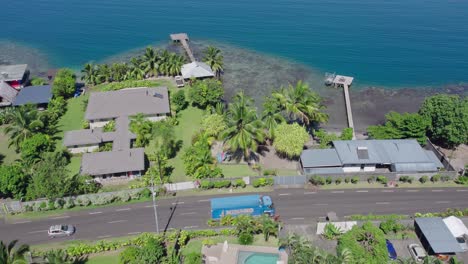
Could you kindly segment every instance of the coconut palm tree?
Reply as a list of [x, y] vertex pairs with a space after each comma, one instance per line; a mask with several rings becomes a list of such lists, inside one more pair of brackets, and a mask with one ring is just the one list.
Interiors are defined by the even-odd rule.
[[41, 132], [44, 127], [44, 122], [40, 120], [38, 112], [33, 105], [25, 105], [15, 109], [15, 110], [11, 112], [9, 117], [10, 123], [5, 127], [4, 131], [9, 137], [9, 147], [14, 146], [18, 152], [22, 142], [26, 139], [30, 137], [35, 133]]
[[63, 250], [53, 250], [47, 252], [44, 257], [48, 264], [71, 264], [78, 263], [75, 259], [71, 257]]
[[272, 235], [277, 236], [278, 228], [278, 223], [274, 221], [271, 217], [264, 215], [263, 214], [261, 221], [262, 225], [262, 232], [264, 235], [264, 240], [267, 241], [269, 240], [270, 235]]
[[167, 73], [172, 76], [179, 75], [182, 67], [185, 62], [185, 57], [179, 55], [175, 53], [171, 53], [169, 56], [168, 60], [168, 64]]
[[98, 81], [101, 82], [110, 82], [111, 80], [111, 71], [108, 65], [106, 64], [100, 64], [102, 65], [98, 65], [97, 69], [98, 75]]
[[223, 69], [223, 55], [222, 55], [220, 50], [217, 48], [213, 46], [208, 46], [204, 51], [204, 55], [203, 62], [207, 63], [215, 73], [217, 78], [219, 78]]
[[320, 102], [320, 97], [315, 93], [311, 91], [306, 83], [300, 81], [294, 86], [290, 85], [286, 88], [281, 88], [281, 90], [272, 94], [273, 98], [277, 99], [281, 107], [286, 113], [291, 121], [294, 119], [298, 119], [304, 124], [308, 125], [312, 122], [325, 122], [328, 120], [328, 116], [320, 110], [324, 109]]
[[87, 63], [81, 71], [83, 74], [81, 78], [81, 80], [84, 80], [86, 84], [91, 85], [95, 85], [97, 84], [99, 80], [97, 67], [93, 64], [91, 63]]
[[143, 56], [141, 65], [143, 69], [145, 74], [151, 76], [156, 76], [158, 75], [159, 63], [159, 55], [157, 51], [156, 51], [151, 47], [147, 47]]
[[159, 71], [164, 75], [169, 75], [170, 63], [171, 52], [170, 54], [167, 50], [163, 50], [160, 54], [159, 59]]
[[223, 132], [221, 137], [223, 138], [226, 145], [232, 152], [236, 152], [241, 151], [245, 159], [249, 160], [257, 149], [259, 143], [264, 142], [264, 133], [262, 123], [257, 116], [256, 110], [252, 107], [253, 101], [250, 97], [246, 96], [242, 90], [234, 98], [233, 103], [229, 104], [229, 108], [227, 114], [227, 129]]
[[273, 98], [269, 97], [268, 96], [263, 104], [263, 110], [261, 120], [263, 121], [265, 128], [267, 132], [267, 137], [272, 140], [274, 139], [274, 132], [277, 126], [285, 121], [284, 117], [280, 114], [281, 110], [277, 100]]
[[144, 78], [145, 74], [145, 72], [142, 67], [142, 62], [140, 58], [132, 58], [130, 62], [129, 73], [128, 71], [129, 77], [129, 79], [141, 80]]
[[128, 74], [127, 73], [129, 70], [126, 63], [113, 63], [110, 68], [110, 78], [112, 81], [116, 81], [119, 82], [125, 80], [125, 78]]
[[25, 264], [27, 263], [24, 257], [24, 254], [29, 251], [29, 246], [25, 244], [16, 247], [18, 240], [13, 240], [7, 245], [2, 241], [0, 241], [0, 263], [3, 264]]

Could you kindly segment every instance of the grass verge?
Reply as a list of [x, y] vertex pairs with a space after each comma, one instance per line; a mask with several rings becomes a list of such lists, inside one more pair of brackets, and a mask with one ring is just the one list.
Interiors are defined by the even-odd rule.
[[4, 132], [6, 125], [2, 125], [1, 127], [0, 125], [0, 160], [1, 160], [3, 164], [10, 164], [14, 162], [16, 160], [20, 158], [20, 156], [18, 152], [17, 154], [14, 148], [14, 147], [9, 148], [9, 138]]
[[[458, 184], [454, 182], [438, 182], [434, 183], [430, 182], [423, 183], [415, 182], [411, 184], [407, 183], [398, 183], [398, 188], [447, 188], [452, 187], [467, 188], [468, 186]], [[320, 186], [320, 189], [324, 190], [339, 189], [352, 189], [363, 188], [367, 189], [372, 188], [389, 188], [379, 183], [374, 183], [360, 182], [356, 184], [349, 183], [333, 184]]]

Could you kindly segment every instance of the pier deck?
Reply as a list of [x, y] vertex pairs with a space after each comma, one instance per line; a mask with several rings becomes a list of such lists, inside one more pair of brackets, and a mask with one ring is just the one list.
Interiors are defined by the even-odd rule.
[[325, 82], [326, 85], [332, 85], [337, 88], [338, 87], [342, 87], [344, 93], [346, 110], [348, 123], [348, 127], [352, 128], [353, 130], [353, 139], [355, 139], [354, 125], [351, 107], [349, 91], [349, 87], [350, 87], [354, 79], [353, 77], [333, 74], [328, 74], [327, 72]]
[[344, 84], [343, 86], [344, 92], [346, 109], [348, 122], [348, 127], [352, 128], [353, 130], [353, 139], [355, 139], [355, 136], [353, 118], [351, 108], [350, 98], [349, 93], [349, 88], [347, 84]]
[[177, 33], [175, 34], [170, 34], [171, 40], [175, 42], [180, 42], [182, 45], [191, 61], [191, 62], [195, 62], [196, 61], [194, 56], [188, 44], [189, 38], [187, 34], [185, 33]]

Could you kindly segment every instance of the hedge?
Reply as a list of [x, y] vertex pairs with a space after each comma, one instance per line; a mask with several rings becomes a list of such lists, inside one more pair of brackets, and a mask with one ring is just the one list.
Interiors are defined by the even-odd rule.
[[257, 178], [259, 179], [255, 179], [252, 184], [254, 188], [257, 188], [265, 186], [272, 186], [274, 183], [274, 179], [272, 178]]

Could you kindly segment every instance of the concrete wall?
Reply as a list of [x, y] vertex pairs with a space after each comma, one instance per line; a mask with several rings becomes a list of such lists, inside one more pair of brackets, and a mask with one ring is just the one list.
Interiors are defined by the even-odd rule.
[[163, 120], [167, 118], [167, 115], [163, 114], [165, 115], [158, 115], [148, 116], [145, 118], [151, 121], [155, 122]]
[[96, 151], [99, 147], [99, 145], [92, 145], [88, 146], [80, 146], [75, 148], [71, 147], [68, 147], [68, 151], [73, 154], [86, 153], [92, 152]]
[[110, 120], [100, 121], [95, 121], [93, 120], [89, 121], [90, 128], [92, 129], [100, 127], [103, 127], [113, 119], [108, 119]]

